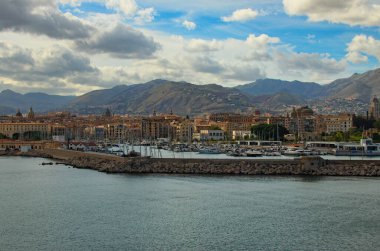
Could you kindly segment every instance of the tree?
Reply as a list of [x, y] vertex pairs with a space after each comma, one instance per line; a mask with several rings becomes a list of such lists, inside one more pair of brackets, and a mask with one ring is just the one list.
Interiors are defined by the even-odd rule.
[[373, 128], [375, 128], [379, 130], [380, 130], [380, 120], [378, 120], [373, 123]]
[[12, 139], [17, 140], [20, 138], [20, 134], [18, 133], [16, 133], [12, 135]]
[[341, 131], [337, 132], [336, 131], [334, 138], [335, 141], [340, 142], [344, 140], [344, 136], [343, 132], [339, 132]]
[[263, 140], [275, 140], [279, 139], [280, 141], [284, 140], [284, 135], [289, 133], [289, 131], [284, 127], [280, 125], [274, 124], [260, 124], [252, 127], [251, 130], [252, 134], [256, 135], [256, 139]]
[[373, 127], [373, 125], [375, 122], [375, 120], [371, 118], [369, 119], [362, 117], [357, 117], [355, 116], [353, 120], [353, 123], [355, 127], [360, 129], [361, 130], [366, 130]]
[[0, 134], [0, 139], [6, 139], [9, 138], [5, 135], [1, 133]]

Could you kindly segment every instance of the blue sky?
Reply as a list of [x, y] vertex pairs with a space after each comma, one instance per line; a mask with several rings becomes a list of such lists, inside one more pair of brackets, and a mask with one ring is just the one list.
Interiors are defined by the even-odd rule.
[[[360, 73], [379, 67], [380, 53], [380, 3], [376, 0], [339, 0], [331, 1], [309, 0], [237, 0], [233, 1], [213, 0], [204, 1], [196, 0], [186, 2], [174, 0], [55, 0], [21, 0], [20, 2], [4, 1], [0, 6], [0, 46], [0, 59], [20, 68], [17, 75], [13, 68], [0, 65], [0, 89], [8, 88], [27, 91], [41, 91], [64, 94], [78, 94], [95, 89], [106, 88], [121, 84], [140, 83], [159, 78], [203, 84], [214, 83], [230, 86], [252, 82], [261, 78], [272, 78], [315, 82], [326, 84], [338, 78], [347, 77], [356, 72]], [[51, 69], [51, 65], [64, 65], [59, 71]]]

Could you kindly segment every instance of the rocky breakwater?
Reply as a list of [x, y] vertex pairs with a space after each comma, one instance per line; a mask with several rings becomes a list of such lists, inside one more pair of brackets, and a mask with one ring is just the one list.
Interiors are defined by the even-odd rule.
[[151, 159], [147, 158], [106, 160], [91, 156], [81, 156], [66, 160], [65, 163], [78, 168], [83, 168], [97, 170], [101, 172], [112, 173], [138, 173], [136, 174], [149, 173], [182, 174], [209, 174], [232, 175], [299, 175], [322, 176], [380, 176], [380, 161], [337, 161], [325, 160], [319, 157], [309, 157], [292, 160], [218, 160], [214, 159], [210, 160], [198, 159]]
[[15, 152], [0, 153], [0, 155], [11, 156], [41, 157], [55, 160], [59, 163], [82, 169], [89, 169], [109, 173], [130, 173], [134, 174], [151, 173], [180, 174], [209, 174], [232, 175], [298, 175], [321, 176], [367, 176], [376, 177], [380, 176], [380, 160], [374, 160], [353, 161], [347, 160], [325, 160], [320, 157], [305, 157], [292, 160], [273, 160], [251, 159], [247, 160], [235, 159], [165, 159], [143, 158], [122, 158], [110, 155], [99, 154], [60, 150], [56, 150], [33, 151], [25, 153]]

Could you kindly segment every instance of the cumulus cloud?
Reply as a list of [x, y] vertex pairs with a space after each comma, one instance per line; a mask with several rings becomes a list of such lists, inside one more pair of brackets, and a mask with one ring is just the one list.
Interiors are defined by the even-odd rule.
[[254, 35], [255, 34], [250, 34], [246, 40], [246, 43], [250, 49], [242, 58], [245, 61], [257, 60], [261, 61], [265, 61], [271, 59], [271, 45], [276, 44], [281, 42], [280, 38], [276, 37], [271, 37], [266, 34], [262, 34], [258, 36]]
[[138, 11], [136, 16], [135, 19], [134, 19], [137, 24], [140, 24], [149, 23], [153, 21], [155, 17], [155, 13], [156, 13], [154, 8], [145, 8], [147, 9], [142, 9]]
[[150, 37], [146, 37], [143, 33], [123, 24], [119, 24], [112, 29], [102, 32], [88, 39], [80, 40], [76, 42], [76, 46], [81, 49], [91, 53], [107, 53], [115, 57], [122, 58], [144, 58], [152, 56], [154, 52], [160, 48], [160, 45], [151, 38]]
[[248, 9], [242, 9], [234, 11], [230, 16], [225, 16], [221, 18], [224, 22], [245, 22], [256, 18], [259, 14], [259, 12], [250, 8], [246, 8]]
[[186, 20], [184, 22], [183, 20], [182, 26], [186, 28], [188, 30], [192, 30], [196, 29], [197, 26], [196, 23]]
[[380, 5], [374, 1], [362, 0], [336, 0], [332, 1], [328, 0], [296, 0], [298, 1], [290, 0], [283, 0], [284, 9], [288, 15], [303, 15], [308, 17], [310, 21], [316, 22], [325, 21], [336, 23], [341, 23], [350, 25], [373, 26], [380, 26]]
[[347, 58], [350, 62], [355, 63], [360, 63], [367, 62], [368, 60], [368, 55], [376, 57], [379, 62], [380, 60], [380, 40], [377, 40], [371, 36], [361, 35], [356, 35], [348, 45], [347, 50]]
[[154, 19], [156, 14], [156, 10], [152, 7], [148, 8], [140, 8], [135, 0], [58, 0], [62, 5], [80, 6], [84, 2], [98, 2], [105, 5], [106, 8], [114, 11], [125, 19], [134, 20], [136, 24], [142, 25], [143, 24], [152, 22]]
[[89, 59], [85, 56], [75, 52], [67, 48], [59, 46], [55, 46], [51, 48], [37, 49], [27, 49], [8, 43], [0, 42], [0, 81], [6, 82], [10, 89], [25, 91], [43, 91], [51, 93], [79, 93], [100, 87], [93, 85], [98, 82], [90, 82], [78, 84], [74, 82], [70, 82], [69, 79], [81, 76], [92, 76], [99, 79], [100, 73], [98, 68], [92, 65]]
[[223, 43], [220, 41], [215, 40], [217, 39], [210, 40], [196, 39], [192, 39], [185, 45], [184, 49], [190, 52], [206, 52], [217, 51], [223, 48]]
[[294, 76], [298, 79], [308, 79], [308, 81], [316, 81], [325, 80], [329, 76], [333, 76], [338, 74], [342, 72], [346, 69], [346, 61], [344, 60], [338, 61], [328, 55], [319, 54], [315, 53], [298, 53], [291, 51], [277, 51], [274, 56], [274, 60], [281, 71], [289, 76]]
[[219, 74], [223, 72], [224, 68], [219, 62], [209, 57], [204, 56], [200, 56], [202, 57], [189, 58], [189, 62], [193, 70], [197, 71], [198, 72], [214, 74]]
[[135, 15], [138, 10], [138, 6], [135, 0], [106, 0], [105, 3], [106, 7], [110, 9], [115, 9], [119, 11], [125, 15], [131, 17]]
[[233, 79], [234, 80], [245, 81], [249, 82], [254, 80], [266, 78], [266, 76], [265, 72], [261, 69], [259, 67], [247, 64], [242, 64], [244, 65], [231, 65], [227, 68], [227, 72], [225, 74], [225, 78]]
[[80, 19], [68, 13], [62, 14], [57, 8], [55, 1], [45, 0], [2, 0], [0, 3], [0, 30], [8, 30], [19, 31], [36, 34], [49, 36], [49, 37], [61, 39], [74, 39], [88, 37], [94, 30], [94, 28], [84, 22]]
[[97, 69], [92, 66], [89, 59], [66, 48], [58, 46], [57, 47], [38, 50], [25, 49], [20, 47], [2, 42], [0, 42], [0, 73], [4, 76], [17, 80], [30, 81], [44, 81], [53, 78], [63, 78], [74, 74], [97, 73]]

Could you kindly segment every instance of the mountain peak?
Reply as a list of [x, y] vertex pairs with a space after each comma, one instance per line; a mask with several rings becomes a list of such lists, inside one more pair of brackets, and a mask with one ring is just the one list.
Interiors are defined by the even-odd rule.
[[1, 93], [1, 94], [8, 95], [13, 95], [17, 94], [22, 95], [9, 89], [5, 89], [7, 90], [3, 90]]

